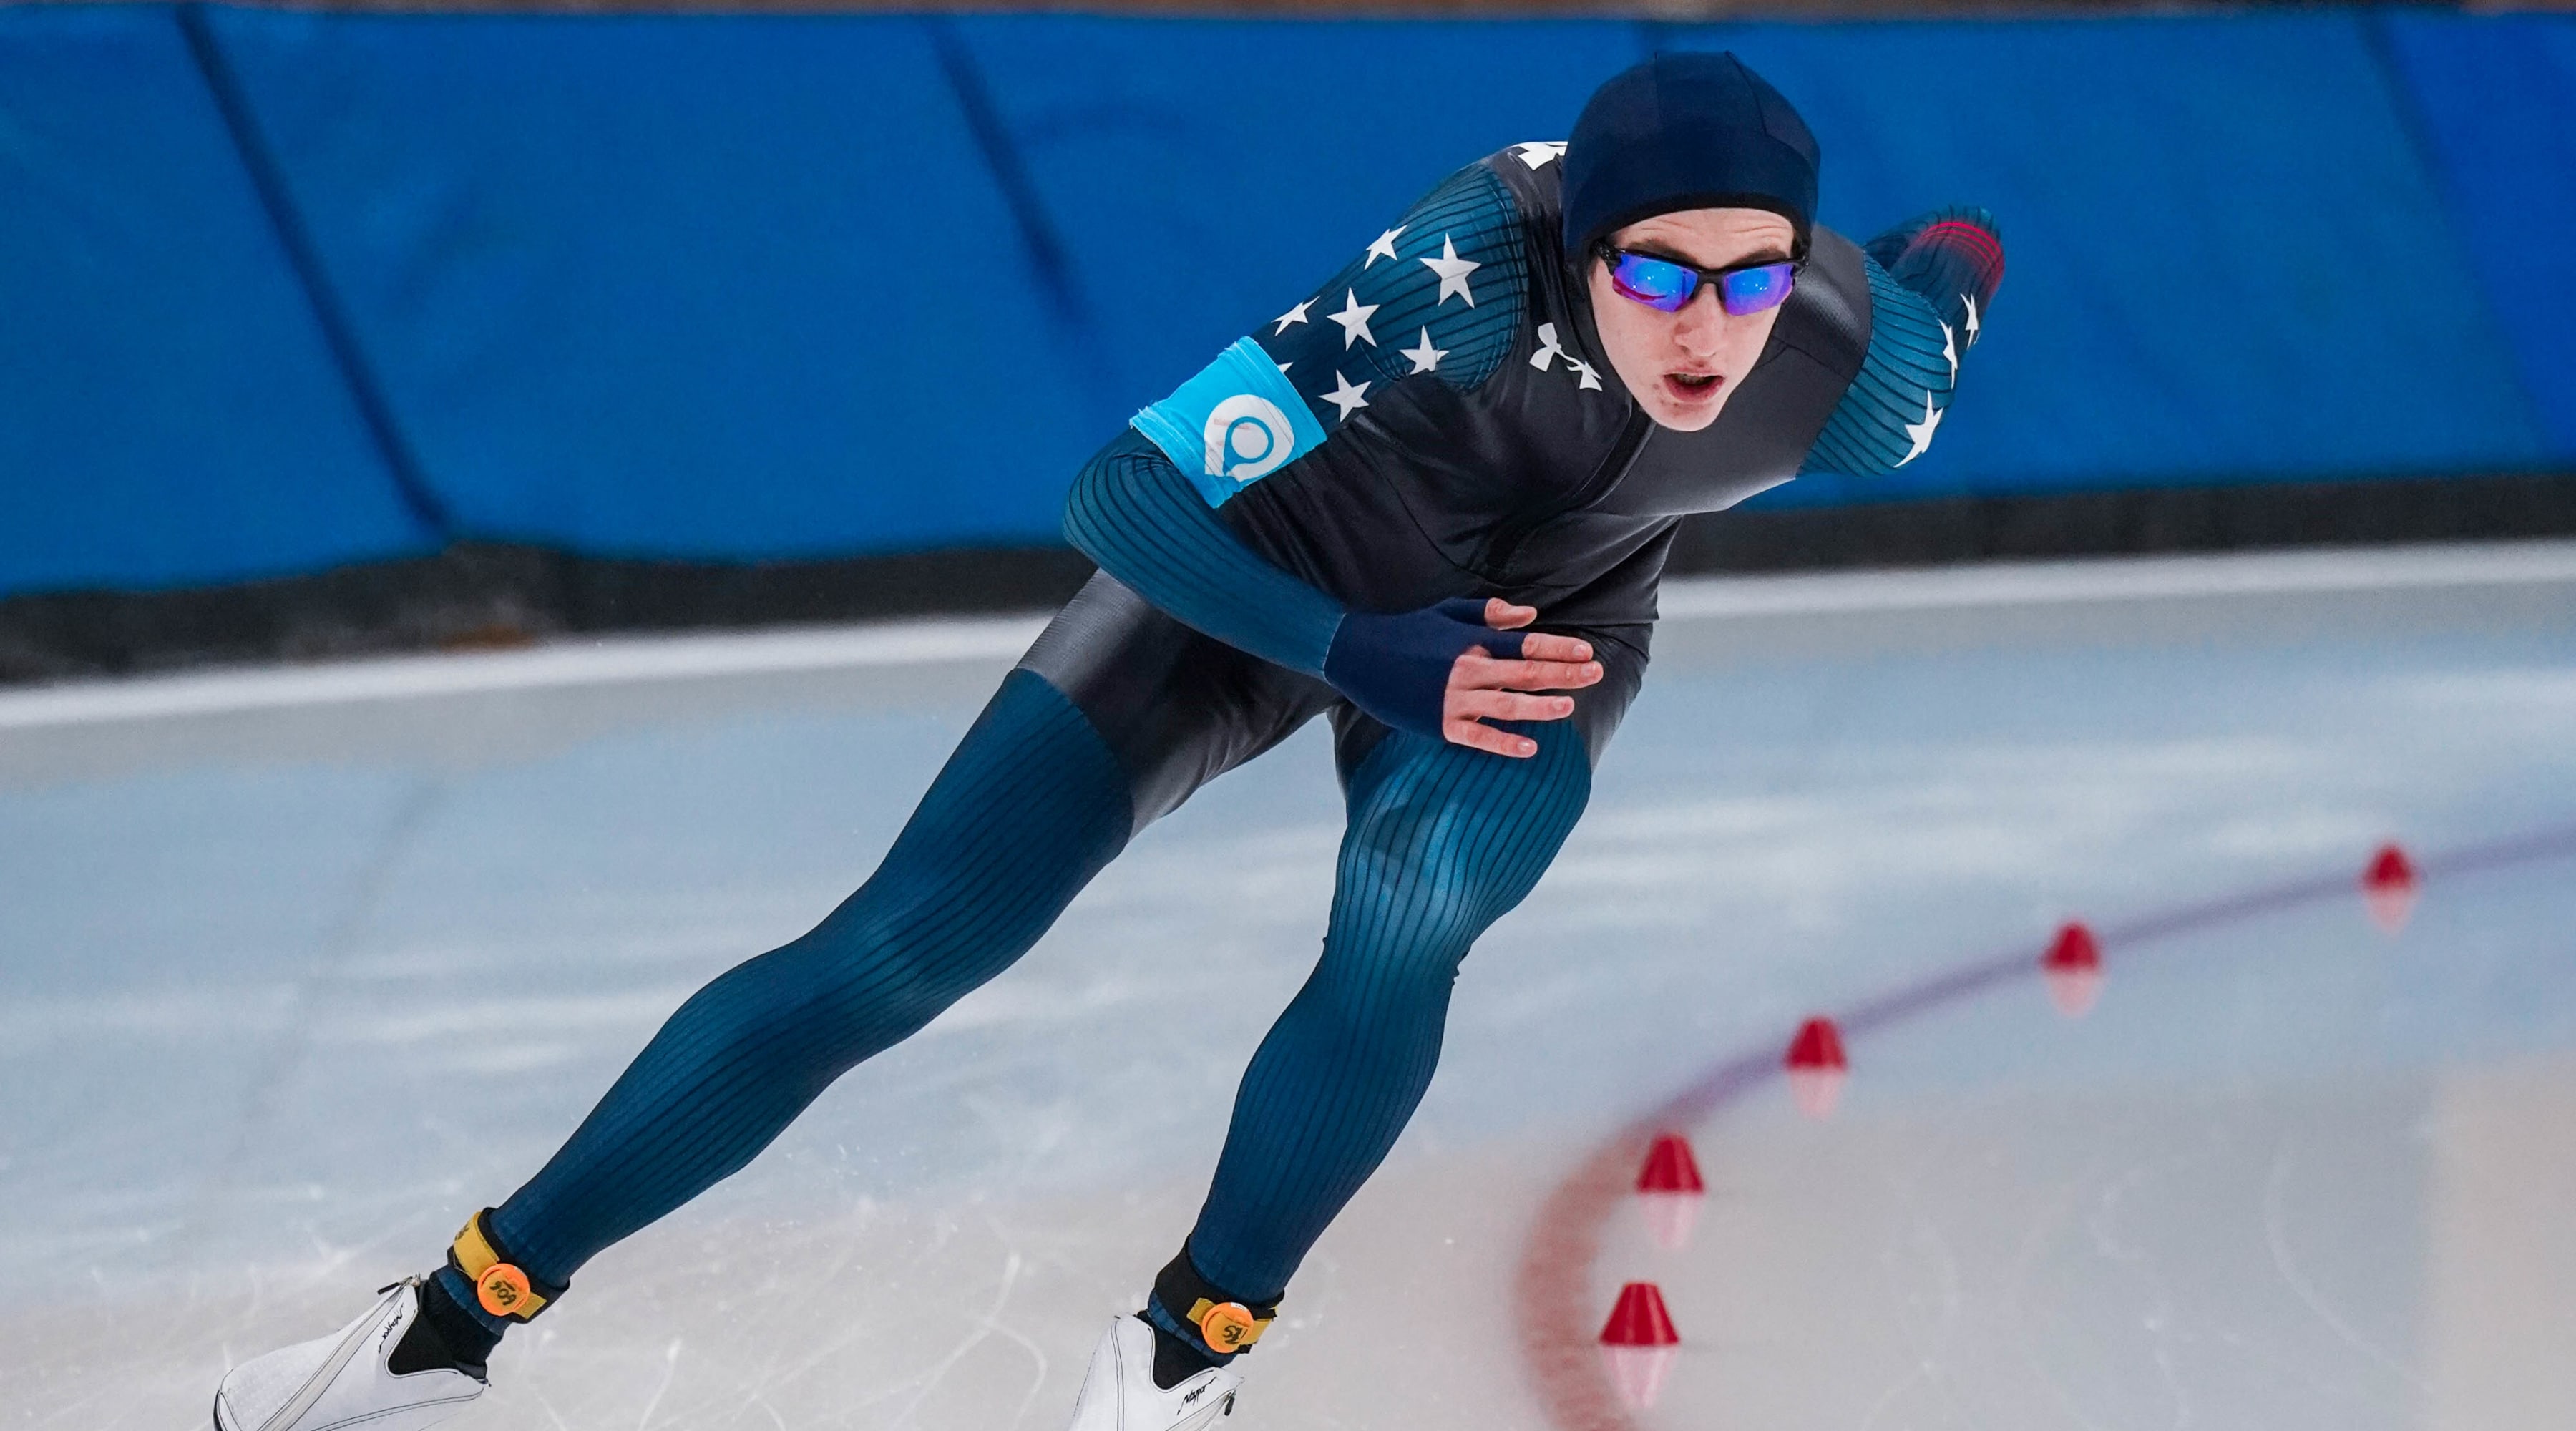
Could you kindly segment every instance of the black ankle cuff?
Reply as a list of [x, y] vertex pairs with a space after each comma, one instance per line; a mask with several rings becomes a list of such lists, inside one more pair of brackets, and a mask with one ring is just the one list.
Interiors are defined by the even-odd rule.
[[387, 1369], [398, 1376], [431, 1369], [455, 1369], [481, 1380], [488, 1378], [488, 1357], [501, 1340], [480, 1321], [455, 1304], [438, 1277], [425, 1278], [417, 1288], [418, 1314], [388, 1357]]
[[1185, 1339], [1167, 1330], [1150, 1317], [1140, 1313], [1138, 1318], [1152, 1328], [1155, 1338], [1155, 1354], [1152, 1377], [1157, 1389], [1167, 1391], [1200, 1372], [1222, 1364], [1231, 1358], [1210, 1358], [1198, 1346], [1195, 1338]]

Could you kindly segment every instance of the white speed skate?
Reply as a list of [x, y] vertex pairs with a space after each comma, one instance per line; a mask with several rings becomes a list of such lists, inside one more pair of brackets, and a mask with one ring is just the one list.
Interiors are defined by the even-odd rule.
[[420, 1431], [448, 1418], [483, 1393], [485, 1382], [463, 1372], [439, 1367], [396, 1375], [386, 1362], [420, 1310], [416, 1278], [389, 1286], [370, 1310], [333, 1335], [275, 1351], [235, 1367], [224, 1376], [214, 1398], [213, 1421], [217, 1431]]
[[1155, 1332], [1134, 1314], [1117, 1317], [1096, 1347], [1076, 1403], [1069, 1431], [1203, 1431], [1231, 1413], [1242, 1375], [1224, 1367], [1209, 1367], [1165, 1390], [1154, 1384]]

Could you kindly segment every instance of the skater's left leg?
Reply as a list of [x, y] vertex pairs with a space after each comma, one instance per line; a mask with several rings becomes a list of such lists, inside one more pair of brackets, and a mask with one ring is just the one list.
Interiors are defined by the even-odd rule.
[[1436, 1064], [1454, 975], [1476, 937], [1529, 894], [1587, 803], [1593, 766], [1643, 680], [1646, 631], [1583, 629], [1604, 664], [1606, 680], [1581, 694], [1570, 720], [1516, 726], [1540, 745], [1525, 761], [1394, 733], [1344, 704], [1335, 708], [1336, 749], [1349, 815], [1322, 960], [1260, 1047], [1240, 1084], [1229, 1132], [1210, 1194], [1183, 1249], [1156, 1279], [1141, 1318], [1117, 1318], [1094, 1351], [1070, 1431], [1167, 1431], [1204, 1427], [1231, 1406], [1241, 1371], [1225, 1363], [1259, 1336], [1306, 1251], [1386, 1155], [1424, 1093]]
[[1529, 894], [1580, 816], [1590, 790], [1590, 762], [1581, 731], [1567, 722], [1517, 726], [1539, 742], [1538, 754], [1522, 761], [1402, 734], [1384, 734], [1348, 774], [1349, 817], [1323, 955], [1312, 975], [1261, 1045], [1241, 1083], [1214, 1183], [1182, 1256], [1160, 1281], [1149, 1318], [1169, 1333], [1217, 1346], [1191, 1314], [1199, 1302], [1237, 1301], [1259, 1314], [1275, 1304], [1306, 1252], [1386, 1155], [1425, 1092], [1436, 1065], [1455, 973], [1476, 937]]

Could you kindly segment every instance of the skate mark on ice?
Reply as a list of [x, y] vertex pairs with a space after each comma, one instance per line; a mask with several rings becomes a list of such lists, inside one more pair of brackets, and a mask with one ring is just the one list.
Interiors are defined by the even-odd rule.
[[2038, 1355], [2035, 1321], [2029, 1314], [2030, 1290], [2041, 1255], [2074, 1225], [2085, 1190], [2099, 1184], [2108, 1173], [2099, 1157], [2089, 1158], [2081, 1171], [2052, 1189], [2016, 1246], [2004, 1308], [2017, 1334], [2008, 1339], [2024, 1367], [2046, 1388], [2069, 1422], [2085, 1431], [2112, 1431], [2108, 1426], [2085, 1412], [2057, 1371]]
[[1913, 1365], [1883, 1392], [1862, 1419], [1863, 1431], [1875, 1429], [1905, 1389], [1918, 1383], [1950, 1405], [1964, 1424], [1974, 1424], [1976, 1417], [1956, 1400], [1950, 1380], [1943, 1373], [1943, 1358], [1951, 1335], [1960, 1330], [1960, 1312], [1965, 1303], [1959, 1257], [1937, 1221], [1925, 1211], [1919, 1193], [1924, 1162], [1942, 1162], [1937, 1149], [1926, 1153], [1902, 1181], [1901, 1206], [1908, 1211], [1907, 1228], [1913, 1235], [1909, 1243], [1893, 1228], [1879, 1259], [1893, 1306], [1907, 1307], [1900, 1267], [1909, 1249], [1935, 1267], [1940, 1294], [1938, 1304], [1923, 1317], [1909, 1316], [1904, 1331], [1917, 1354]]
[[[897, 1431], [909, 1425], [921, 1405], [965, 1356], [996, 1333], [1015, 1341], [1037, 1358], [1041, 1379], [1046, 1366], [1044, 1355], [1023, 1336], [1003, 1330], [998, 1321], [1015, 1288], [1026, 1262], [1016, 1247], [1006, 1254], [1002, 1275], [990, 1307], [976, 1321], [974, 1329], [927, 1372], [910, 1399], [888, 1425]], [[1036, 1390], [1035, 1382], [1025, 1397], [1013, 1424], [1024, 1414]]]
[[2151, 1177], [2206, 1160], [2214, 1149], [2205, 1149], [2199, 1159], [2175, 1157], [2136, 1165], [2105, 1189], [2086, 1224], [2096, 1250], [2107, 1262], [2127, 1269], [2140, 1285], [2148, 1307], [2140, 1322], [2153, 1340], [2153, 1362], [2174, 1410], [2170, 1426], [2180, 1431], [2196, 1420], [2189, 1395], [2176, 1368], [2176, 1304], [2170, 1287], [2158, 1271], [2148, 1250], [2118, 1237], [2117, 1226], [2123, 1201], [2131, 1191]]
[[420, 782], [401, 797], [368, 859], [356, 872], [343, 910], [325, 929], [311, 958], [287, 993], [275, 1037], [247, 1079], [230, 1141], [199, 1183], [175, 1240], [181, 1250], [199, 1243], [210, 1234], [222, 1202], [233, 1192], [261, 1132], [271, 1122], [281, 1095], [304, 1065], [313, 1044], [317, 1011], [378, 918], [399, 869], [412, 852], [418, 837], [445, 798], [446, 782], [434, 776]]
[[[797, 1383], [820, 1366], [841, 1356], [850, 1346], [865, 1337], [871, 1328], [857, 1320], [844, 1320], [841, 1331], [786, 1364], [774, 1355], [752, 1384], [746, 1396], [784, 1428], [784, 1418], [768, 1400], [772, 1388]], [[881, 1211], [872, 1199], [862, 1198], [849, 1213], [847, 1234], [826, 1239], [836, 1250], [827, 1268], [813, 1281], [825, 1287], [839, 1285], [854, 1263], [862, 1232], [877, 1219]], [[775, 1315], [792, 1326], [803, 1326], [809, 1321], [801, 1312], [781, 1311]], [[788, 1338], [772, 1338], [773, 1345], [790, 1345]]]
[[[2283, 1194], [2290, 1166], [2290, 1151], [2286, 1147], [2276, 1151], [2266, 1182], [2263, 1200], [2264, 1233], [2274, 1268], [2299, 1301], [2343, 1342], [2370, 1361], [2386, 1369], [2419, 1394], [2430, 1395], [2434, 1388], [2411, 1368], [2355, 1329], [2297, 1264], [2289, 1244]], [[2347, 1387], [2343, 1393], [2348, 1399], [2353, 1392]]]
[[666, 1348], [665, 1365], [661, 1379], [646, 1404], [637, 1424], [637, 1431], [645, 1431], [674, 1379], [683, 1341], [675, 1337]]

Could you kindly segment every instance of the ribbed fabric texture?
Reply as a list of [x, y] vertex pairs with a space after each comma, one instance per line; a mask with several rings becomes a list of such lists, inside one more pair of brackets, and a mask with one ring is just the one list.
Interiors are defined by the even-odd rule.
[[1507, 725], [1539, 741], [1539, 754], [1519, 761], [1399, 733], [1386, 736], [1354, 772], [1347, 795], [1349, 817], [1322, 959], [1260, 1047], [1242, 1081], [1211, 1191], [1187, 1244], [1193, 1261], [1206, 1278], [1256, 1304], [1277, 1299], [1315, 1240], [1384, 1158], [1424, 1094], [1435, 1069], [1455, 973], [1476, 937], [1529, 893], [1578, 819], [1590, 793], [1590, 767], [1581, 735], [1569, 721]]
[[1152, 604], [1201, 633], [1284, 667], [1319, 676], [1344, 610], [1337, 601], [1262, 559], [1227, 528], [1161, 450], [1130, 428], [1097, 453], [1077, 476], [1068, 497], [1063, 527], [1067, 540]]
[[1876, 260], [1864, 257], [1872, 299], [1872, 334], [1862, 370], [1849, 386], [1800, 468], [1802, 473], [1831, 473], [1862, 477], [1883, 475], [1900, 466], [1917, 447], [1909, 430], [1927, 422], [1927, 398], [1932, 413], [1947, 409], [1955, 379], [1950, 355], [1965, 351], [1965, 339], [1954, 330], [1945, 335], [1941, 320], [1922, 296], [1896, 282]]
[[[1430, 375], [1454, 388], [1472, 391], [1496, 371], [1516, 341], [1526, 302], [1529, 260], [1517, 206], [1505, 184], [1481, 163], [1456, 171], [1406, 212], [1376, 254], [1364, 249], [1298, 307], [1258, 327], [1253, 335], [1303, 396], [1328, 434], [1340, 431], [1343, 413], [1321, 395], [1335, 389], [1337, 375], [1372, 392], [1424, 371], [1412, 355], [1430, 344]], [[1439, 273], [1423, 260], [1472, 261], [1461, 287], [1444, 287]], [[1361, 320], [1367, 336], [1332, 319], [1354, 305], [1374, 309]]]
[[[1013, 671], [948, 763], [872, 879], [810, 934], [721, 975], [679, 1008], [546, 1167], [492, 1214], [491, 1227], [539, 1280], [566, 1283], [590, 1257], [745, 1165], [841, 1073], [908, 1034], [1019, 958], [1125, 842], [1131, 821], [1126, 781], [1109, 749], [1078, 710], [1038, 675]], [[1591, 784], [1582, 735], [1568, 722], [1511, 725], [1539, 742], [1539, 755], [1518, 761], [1394, 732], [1384, 737], [1351, 775], [1335, 896], [1320, 964], [1257, 1051], [1239, 1089], [1224, 1153], [1188, 1247], [1205, 1276], [1257, 1304], [1275, 1299], [1318, 1236], [1385, 1156], [1430, 1083], [1456, 970], [1475, 938], [1528, 894], [1580, 816]], [[472, 1311], [471, 1289], [449, 1288]]]
[[1997, 223], [1984, 209], [1959, 207], [1934, 210], [1873, 238], [1863, 249], [1872, 298], [1873, 338], [1862, 367], [1800, 470], [1866, 477], [1886, 474], [1923, 452], [1954, 393], [1959, 363], [1973, 346], [2005, 268]]
[[873, 877], [810, 934], [720, 975], [677, 1010], [558, 1153], [493, 1215], [492, 1228], [539, 1280], [564, 1283], [596, 1252], [667, 1213], [749, 1162], [841, 1073], [920, 1028], [952, 1003], [1017, 960], [1129, 838], [1131, 819], [1126, 779], [1107, 746], [1078, 709], [1036, 674], [1012, 671], [936, 780]]

